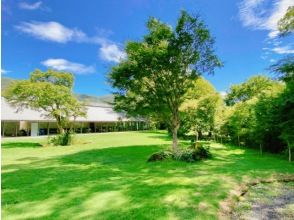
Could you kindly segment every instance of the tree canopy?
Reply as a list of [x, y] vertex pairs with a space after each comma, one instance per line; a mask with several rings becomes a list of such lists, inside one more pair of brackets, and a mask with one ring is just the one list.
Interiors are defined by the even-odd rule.
[[282, 36], [288, 35], [289, 34], [294, 31], [294, 6], [290, 6], [292, 7], [289, 7], [286, 13], [283, 17], [278, 23], [278, 28]]
[[117, 91], [115, 94], [115, 103], [116, 109], [120, 110], [132, 115], [136, 114], [143, 115], [156, 115], [166, 121], [169, 125], [173, 133], [173, 149], [177, 151], [177, 132], [180, 125], [179, 109], [184, 100], [184, 97], [188, 89], [193, 85], [193, 81], [200, 75], [204, 73], [213, 73], [215, 67], [221, 66], [221, 63], [215, 54], [213, 49], [214, 41], [203, 21], [196, 16], [192, 16], [183, 10], [174, 28], [154, 18], [150, 18], [147, 23], [148, 33], [144, 36], [143, 40], [138, 42], [132, 41], [128, 42], [126, 46], [127, 59], [121, 61], [118, 65], [114, 67], [109, 75], [110, 82]]
[[261, 94], [261, 92], [271, 89], [273, 84], [279, 84], [278, 82], [274, 82], [269, 78], [265, 76], [260, 75], [256, 75], [249, 79], [245, 82], [238, 85], [232, 85], [230, 89], [230, 90], [226, 96], [225, 100], [228, 105], [233, 105], [239, 102], [246, 101], [252, 98]]
[[218, 119], [218, 111], [220, 111], [223, 106], [223, 102], [220, 95], [216, 91], [212, 85], [206, 80], [201, 76], [194, 81], [193, 85], [186, 94], [186, 98], [180, 108], [182, 125], [181, 132], [186, 134], [191, 133], [195, 135], [197, 141], [199, 137], [205, 132], [212, 132], [216, 126], [216, 122]]
[[55, 70], [50, 70], [43, 72], [39, 70], [36, 70], [31, 73], [29, 80], [22, 80], [16, 81], [9, 85], [7, 89], [5, 90], [4, 95], [8, 102], [15, 106], [20, 110], [24, 107], [26, 107], [37, 110], [43, 110], [45, 116], [56, 119], [58, 129], [60, 133], [63, 133], [69, 122], [70, 118], [74, 119], [78, 116], [85, 116], [85, 112], [83, 106], [78, 101], [72, 93], [72, 90], [74, 78], [71, 73], [54, 71]]

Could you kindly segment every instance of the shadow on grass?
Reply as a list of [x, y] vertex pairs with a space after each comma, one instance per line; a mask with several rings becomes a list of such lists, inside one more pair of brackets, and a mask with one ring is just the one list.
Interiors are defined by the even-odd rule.
[[51, 219], [145, 219], [170, 219], [174, 218], [185, 219], [216, 219], [219, 201], [225, 198], [229, 190], [242, 179], [244, 175], [258, 176], [280, 171], [285, 172], [290, 166], [284, 161], [280, 161], [270, 157], [260, 158], [250, 150], [221, 148], [213, 150], [214, 159], [195, 163], [172, 161], [149, 163], [145, 162], [153, 152], [169, 147], [169, 145], [148, 145], [144, 146], [136, 146], [118, 147], [89, 150], [45, 160], [32, 162], [28, 164], [3, 166], [4, 171], [9, 168], [13, 171], [2, 174], [2, 196], [3, 218], [8, 219], [42, 218]]
[[25, 142], [9, 142], [7, 143], [2, 143], [1, 146], [3, 148], [36, 148], [41, 147], [43, 146], [39, 143]]

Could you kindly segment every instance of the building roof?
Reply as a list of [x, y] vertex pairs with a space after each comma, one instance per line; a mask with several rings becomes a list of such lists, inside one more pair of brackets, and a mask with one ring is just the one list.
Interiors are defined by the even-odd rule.
[[[54, 119], [53, 118], [49, 118], [44, 115], [46, 115], [44, 111], [38, 111], [26, 108], [19, 111], [15, 107], [11, 105], [2, 97], [1, 100], [1, 120], [4, 121], [54, 121]], [[86, 109], [87, 115], [85, 118], [79, 117], [74, 121], [81, 122], [115, 122], [121, 120], [125, 121], [129, 120], [125, 115], [121, 113], [115, 112], [111, 106], [86, 105]]]

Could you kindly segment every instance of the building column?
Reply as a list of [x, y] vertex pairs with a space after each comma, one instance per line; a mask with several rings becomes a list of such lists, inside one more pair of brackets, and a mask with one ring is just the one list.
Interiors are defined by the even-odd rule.
[[16, 122], [15, 131], [15, 137], [17, 137], [18, 127], [18, 123], [20, 122]]
[[38, 136], [38, 122], [32, 122], [31, 125], [31, 136]]

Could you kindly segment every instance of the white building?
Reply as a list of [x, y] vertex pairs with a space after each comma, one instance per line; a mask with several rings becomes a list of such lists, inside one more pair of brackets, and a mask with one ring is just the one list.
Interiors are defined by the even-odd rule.
[[[23, 109], [19, 111], [8, 103], [4, 98], [1, 98], [1, 136], [33, 136], [55, 134], [57, 133], [57, 128], [55, 120], [52, 118], [45, 117], [43, 112], [30, 109]], [[85, 118], [80, 117], [75, 119], [73, 123], [74, 130], [78, 133], [101, 132], [132, 130], [142, 130], [148, 128], [147, 124], [141, 119], [131, 119], [120, 113], [114, 111], [110, 105], [100, 104], [94, 104], [85, 106], [87, 114]]]

